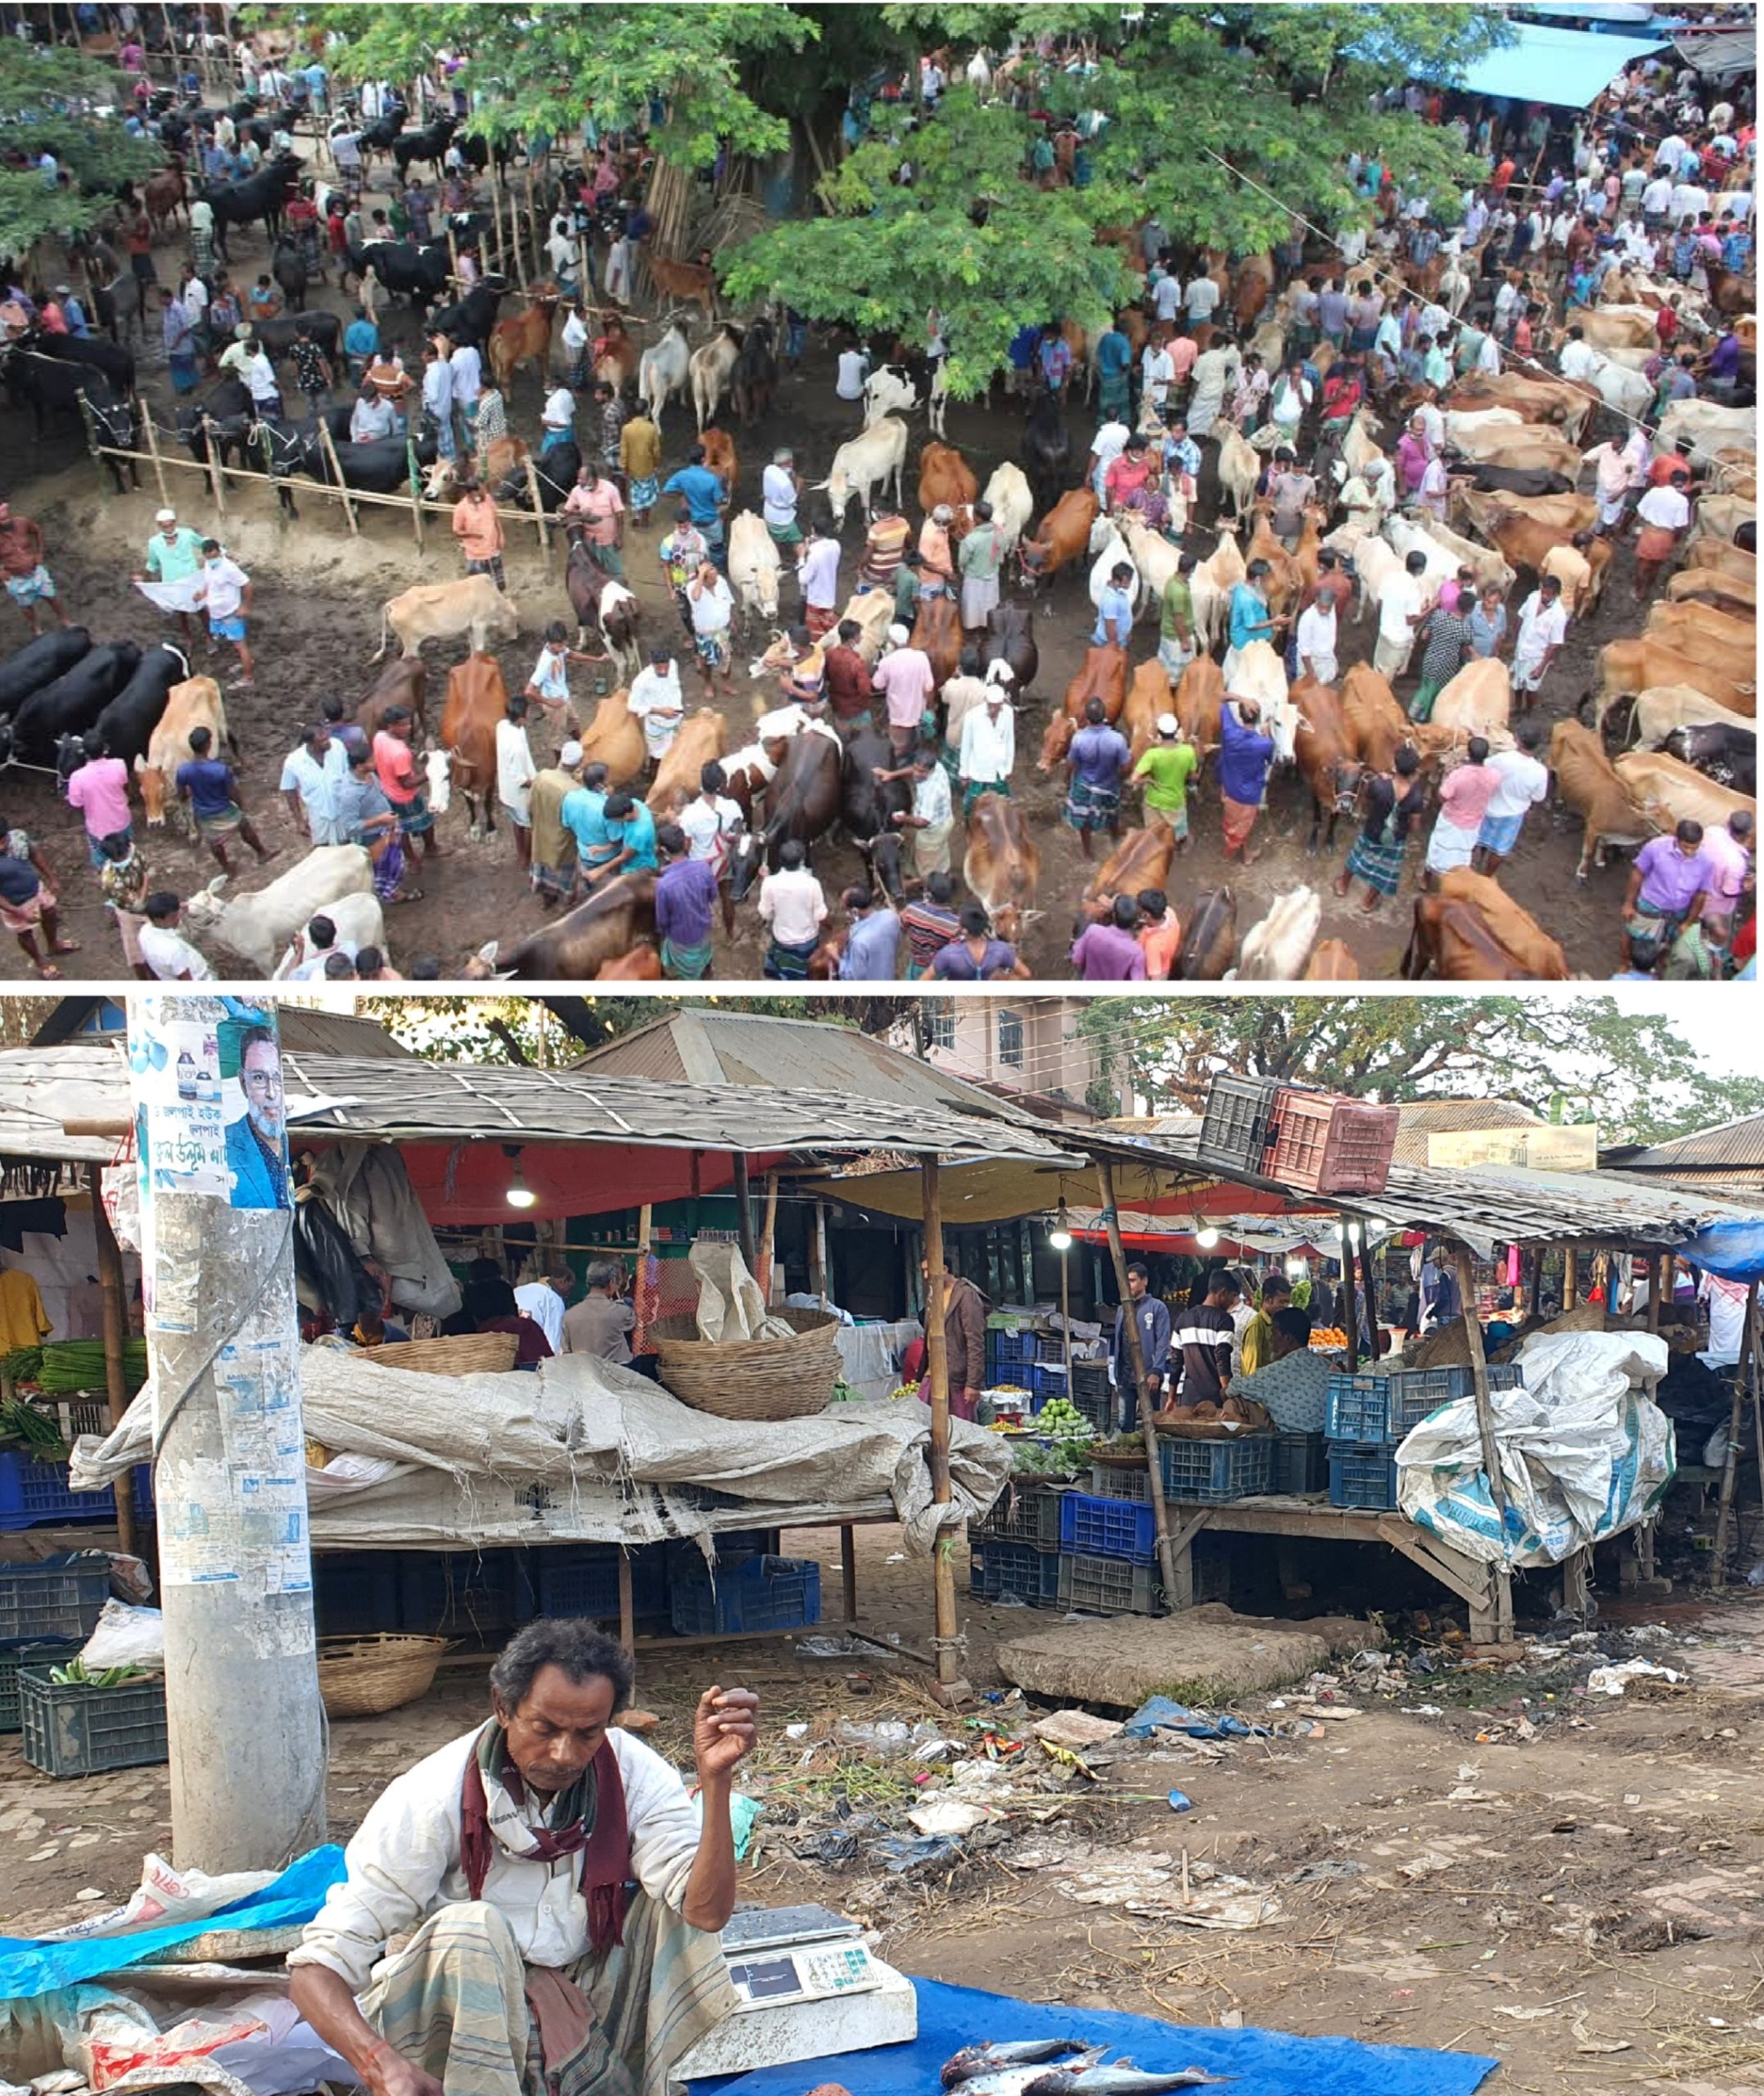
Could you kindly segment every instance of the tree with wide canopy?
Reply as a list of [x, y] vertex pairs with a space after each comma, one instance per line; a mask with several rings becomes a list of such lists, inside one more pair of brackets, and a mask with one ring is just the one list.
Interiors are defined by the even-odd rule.
[[[65, 241], [90, 229], [124, 183], [144, 178], [163, 163], [164, 153], [152, 141], [129, 137], [120, 121], [124, 97], [124, 79], [108, 64], [69, 49], [25, 43], [9, 35], [0, 43], [0, 255], [20, 260], [46, 237]], [[66, 179], [45, 180], [38, 164], [47, 151]]]

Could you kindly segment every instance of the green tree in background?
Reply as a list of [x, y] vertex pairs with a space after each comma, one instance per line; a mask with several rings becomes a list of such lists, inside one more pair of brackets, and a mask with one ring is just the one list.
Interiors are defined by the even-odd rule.
[[[122, 77], [110, 66], [72, 50], [25, 44], [9, 36], [0, 39], [0, 145], [25, 158], [26, 167], [0, 169], [0, 255], [20, 260], [44, 237], [65, 239], [88, 230], [112, 203], [121, 185], [146, 178], [163, 163], [164, 154], [154, 142], [128, 137], [120, 121], [124, 93]], [[52, 154], [67, 179], [47, 185], [35, 165], [45, 150]]]

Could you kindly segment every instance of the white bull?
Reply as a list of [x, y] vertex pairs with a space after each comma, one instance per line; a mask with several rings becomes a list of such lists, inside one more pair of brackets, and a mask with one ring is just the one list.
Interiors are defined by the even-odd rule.
[[995, 469], [985, 487], [983, 499], [992, 506], [994, 523], [1002, 534], [1006, 557], [1015, 551], [1033, 516], [1033, 496], [1026, 477], [1020, 466], [1008, 462]]
[[897, 504], [901, 499], [903, 474], [908, 441], [907, 424], [894, 417], [887, 417], [837, 449], [827, 481], [816, 485], [815, 491], [826, 491], [837, 530], [842, 529], [846, 509], [854, 494], [858, 497], [867, 524], [871, 518], [873, 494], [884, 490], [891, 480]]
[[671, 324], [658, 341], [644, 350], [639, 361], [637, 384], [638, 395], [649, 415], [659, 428], [667, 401], [676, 394], [684, 395], [689, 380], [691, 355], [684, 332], [677, 323]]
[[[385, 929], [381, 902], [371, 890], [349, 893], [314, 914], [330, 921], [336, 936], [333, 949], [353, 955], [370, 946], [384, 951]], [[298, 966], [314, 955], [310, 920], [296, 933], [277, 964], [272, 979], [286, 980]]]
[[1306, 885], [1276, 897], [1266, 915], [1246, 934], [1235, 975], [1235, 980], [1295, 982], [1301, 978], [1317, 940], [1322, 915], [1321, 895]]
[[731, 520], [729, 528], [728, 579], [737, 596], [746, 625], [757, 619], [769, 628], [778, 623], [781, 563], [778, 549], [761, 518], [751, 511], [742, 511]]
[[1738, 714], [1690, 684], [1649, 686], [1636, 695], [1630, 734], [1631, 747], [1644, 750], [1658, 749], [1671, 734], [1683, 728], [1710, 725], [1756, 733], [1755, 719]]
[[689, 364], [690, 385], [699, 433], [715, 418], [728, 391], [740, 352], [740, 333], [724, 324], [711, 340], [690, 355]]
[[347, 895], [372, 890], [372, 865], [367, 851], [355, 845], [317, 847], [259, 891], [223, 900], [229, 877], [219, 874], [189, 897], [185, 910], [190, 928], [199, 935], [209, 934], [232, 953], [250, 963], [259, 978], [268, 975], [284, 947], [309, 919]]

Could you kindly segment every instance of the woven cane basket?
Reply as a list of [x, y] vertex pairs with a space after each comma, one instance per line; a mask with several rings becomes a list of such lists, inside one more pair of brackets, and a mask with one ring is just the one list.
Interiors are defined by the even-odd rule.
[[426, 1339], [388, 1344], [372, 1350], [372, 1357], [380, 1364], [406, 1370], [444, 1375], [509, 1371], [514, 1370], [519, 1343], [516, 1334], [498, 1331]]
[[839, 1320], [828, 1312], [804, 1310], [778, 1312], [795, 1330], [791, 1337], [712, 1343], [698, 1338], [695, 1321], [690, 1317], [665, 1319], [649, 1327], [649, 1339], [657, 1355], [659, 1380], [683, 1403], [715, 1416], [734, 1420], [772, 1421], [809, 1416], [826, 1410], [841, 1366], [836, 1342]]
[[322, 1696], [327, 1713], [334, 1719], [383, 1714], [418, 1699], [430, 1689], [448, 1641], [436, 1637], [389, 1633], [375, 1636], [322, 1638], [318, 1642], [318, 1674]]

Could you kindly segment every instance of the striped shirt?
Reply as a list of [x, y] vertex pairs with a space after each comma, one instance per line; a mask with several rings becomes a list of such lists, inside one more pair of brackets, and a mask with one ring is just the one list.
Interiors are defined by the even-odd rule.
[[1180, 1402], [1185, 1406], [1220, 1400], [1229, 1376], [1235, 1326], [1229, 1310], [1203, 1304], [1180, 1308], [1175, 1313], [1172, 1345], [1182, 1355], [1183, 1373]]

